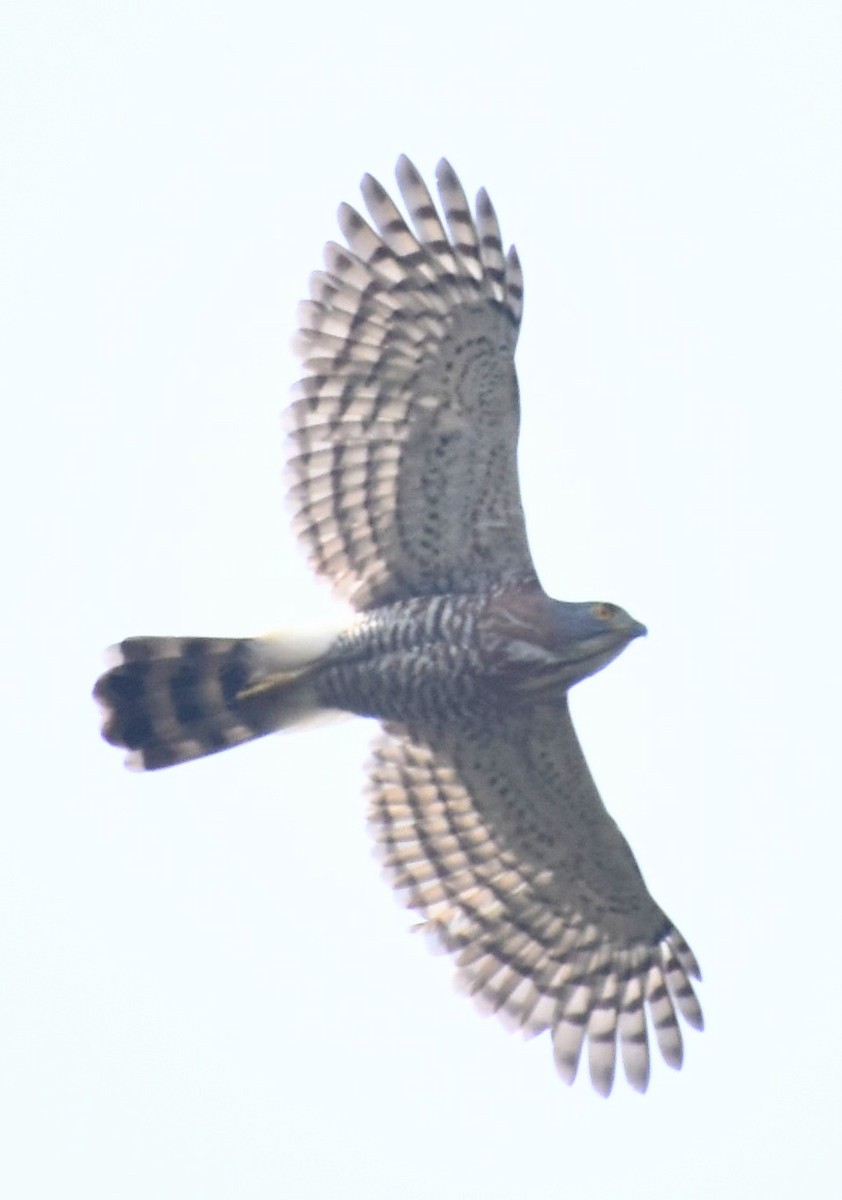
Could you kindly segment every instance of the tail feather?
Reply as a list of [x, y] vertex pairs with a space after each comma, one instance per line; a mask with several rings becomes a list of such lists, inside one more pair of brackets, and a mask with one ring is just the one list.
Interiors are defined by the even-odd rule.
[[125, 640], [110, 651], [110, 668], [98, 681], [93, 692], [103, 711], [102, 735], [110, 743], [127, 748], [126, 766], [139, 770], [157, 769], [212, 754], [314, 717], [320, 710], [312, 677], [329, 643], [312, 638], [307, 641], [277, 638], [254, 639], [133, 637]]

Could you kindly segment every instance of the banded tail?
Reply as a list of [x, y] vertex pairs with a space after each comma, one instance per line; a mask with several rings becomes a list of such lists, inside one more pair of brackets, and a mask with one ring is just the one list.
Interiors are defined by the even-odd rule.
[[311, 719], [323, 711], [316, 695], [314, 676], [336, 634], [238, 639], [190, 637], [131, 637], [110, 650], [110, 667], [95, 684], [94, 696], [103, 710], [102, 736], [111, 744], [127, 748], [126, 765], [134, 770], [152, 770], [203, 757]]

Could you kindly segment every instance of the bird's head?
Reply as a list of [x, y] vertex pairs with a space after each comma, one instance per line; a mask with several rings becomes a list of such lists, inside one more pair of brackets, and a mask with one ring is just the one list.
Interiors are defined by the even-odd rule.
[[502, 659], [502, 672], [517, 691], [534, 694], [565, 691], [576, 683], [600, 670], [620, 654], [630, 641], [646, 634], [647, 629], [616, 604], [601, 602], [566, 602], [553, 600], [540, 591], [513, 597], [509, 595], [499, 597], [490, 615], [497, 653]]
[[647, 629], [619, 606], [605, 602], [587, 602], [575, 603], [551, 601], [554, 624], [558, 640], [552, 649], [561, 664], [571, 669], [571, 684], [597, 672], [614, 659], [633, 639], [646, 635]]

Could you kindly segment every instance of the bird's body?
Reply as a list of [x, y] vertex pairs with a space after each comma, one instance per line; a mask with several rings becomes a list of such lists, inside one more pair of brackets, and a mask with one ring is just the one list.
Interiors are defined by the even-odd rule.
[[647, 1011], [664, 1058], [677, 1067], [683, 1052], [676, 1010], [699, 1028], [702, 1016], [689, 981], [699, 970], [685, 942], [650, 896], [629, 847], [599, 797], [570, 722], [566, 693], [575, 683], [605, 666], [645, 629], [613, 604], [556, 602], [542, 591], [529, 553], [517, 479], [518, 394], [513, 359], [522, 304], [522, 276], [514, 250], [504, 257], [496, 217], [483, 191], [473, 217], [455, 175], [443, 162], [437, 178], [449, 234], [414, 166], [402, 157], [397, 176], [415, 231], [376, 181], [366, 176], [362, 189], [376, 229], [344, 205], [339, 218], [350, 249], [330, 244], [300, 313], [304, 373], [289, 410], [291, 495], [295, 526], [315, 568], [358, 613], [346, 627], [317, 636], [283, 635], [254, 639], [132, 638], [118, 646], [115, 665], [97, 683], [106, 739], [128, 748], [130, 765], [147, 769], [188, 761], [336, 709], [381, 720], [371, 773], [370, 819], [391, 879], [437, 940], [456, 956], [460, 978], [479, 1002], [530, 1034], [550, 1030], [558, 1069], [569, 1082], [587, 1041], [592, 1080], [602, 1093], [611, 1091], [618, 1046], [630, 1081], [642, 1091], [649, 1078]]
[[[338, 638], [316, 672], [316, 691], [323, 706], [390, 721], [446, 726], [455, 721], [492, 736], [496, 724], [516, 708], [532, 709], [539, 688], [560, 699], [571, 683], [598, 668], [589, 660], [584, 664], [568, 664], [569, 646], [563, 625], [564, 606], [552, 600], [537, 586], [524, 589], [413, 598], [366, 612]], [[622, 614], [618, 629], [608, 633], [606, 653], [615, 647], [611, 657], [643, 629]]]

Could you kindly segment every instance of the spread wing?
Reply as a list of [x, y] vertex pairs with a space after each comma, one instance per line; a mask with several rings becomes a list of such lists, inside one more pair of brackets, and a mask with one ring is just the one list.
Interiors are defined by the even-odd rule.
[[585, 1040], [593, 1085], [604, 1095], [612, 1090], [618, 1046], [629, 1082], [641, 1092], [647, 1088], [650, 1066], [646, 1012], [665, 1061], [675, 1068], [681, 1066], [683, 1051], [677, 1012], [693, 1027], [702, 1028], [702, 1015], [690, 981], [701, 976], [695, 958], [678, 931], [651, 898], [627, 842], [601, 802], [581, 752], [566, 706], [536, 709], [484, 737], [457, 730], [441, 736], [390, 726], [375, 744], [370, 817], [393, 883], [425, 918], [425, 926], [456, 959], [460, 981], [486, 1011], [493, 1011], [529, 1035], [550, 1030], [557, 1069], [568, 1083], [574, 1079]]
[[287, 424], [292, 443], [290, 498], [295, 512], [294, 525], [316, 570], [330, 579], [336, 591], [360, 610], [409, 596], [472, 591], [507, 582], [534, 582], [536, 578], [527, 543], [516, 469], [519, 405], [513, 358], [522, 306], [522, 274], [514, 248], [504, 256], [497, 218], [485, 191], [479, 193], [474, 218], [453, 169], [443, 160], [436, 171], [449, 237], [417, 169], [402, 156], [396, 175], [414, 230], [376, 180], [366, 175], [361, 186], [374, 228], [346, 204], [339, 209], [339, 222], [350, 249], [329, 242], [325, 251], [326, 269], [311, 276], [311, 300], [301, 304], [298, 344], [305, 377], [295, 386]]

